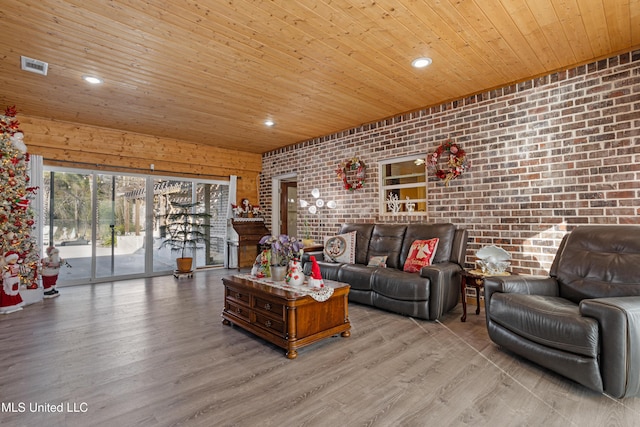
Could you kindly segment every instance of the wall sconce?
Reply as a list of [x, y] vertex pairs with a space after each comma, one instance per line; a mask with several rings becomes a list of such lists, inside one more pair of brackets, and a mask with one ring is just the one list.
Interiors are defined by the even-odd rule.
[[[300, 207], [304, 209], [305, 207], [311, 215], [317, 215], [317, 231], [320, 235], [322, 233], [323, 223], [323, 217], [322, 212], [327, 210], [323, 208], [335, 209], [337, 206], [337, 202], [333, 200], [327, 202], [322, 198], [320, 196], [320, 189], [314, 188], [311, 192], [311, 194], [314, 199], [311, 203], [303, 199], [299, 199]], [[308, 226], [305, 221], [306, 226]]]
[[311, 193], [315, 200], [312, 204], [303, 199], [300, 199], [300, 206], [303, 208], [308, 208], [308, 211], [312, 214], [317, 214], [319, 209], [325, 206], [331, 209], [337, 208], [337, 203], [333, 200], [326, 202], [320, 196], [320, 192], [318, 188], [314, 188]]

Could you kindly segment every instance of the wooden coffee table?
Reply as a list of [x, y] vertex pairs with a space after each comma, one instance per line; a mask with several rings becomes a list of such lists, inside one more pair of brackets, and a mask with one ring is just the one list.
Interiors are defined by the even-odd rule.
[[348, 296], [350, 285], [332, 281], [324, 281], [325, 285], [334, 288], [333, 294], [325, 301], [318, 301], [309, 295], [302, 295], [292, 291], [281, 289], [243, 277], [229, 276], [222, 279], [225, 288], [224, 307], [221, 315], [225, 325], [234, 324], [285, 350], [287, 358], [292, 359], [297, 357], [297, 349], [340, 333], [344, 337], [350, 336], [350, 324], [348, 316]]

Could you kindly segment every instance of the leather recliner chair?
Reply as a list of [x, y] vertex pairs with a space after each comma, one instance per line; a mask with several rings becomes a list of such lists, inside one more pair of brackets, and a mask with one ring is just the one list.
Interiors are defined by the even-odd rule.
[[486, 319], [489, 337], [497, 344], [521, 356], [590, 388], [617, 398], [640, 395], [640, 225], [590, 225], [577, 227], [563, 238], [547, 278], [520, 276], [495, 276], [485, 278], [485, 295]]

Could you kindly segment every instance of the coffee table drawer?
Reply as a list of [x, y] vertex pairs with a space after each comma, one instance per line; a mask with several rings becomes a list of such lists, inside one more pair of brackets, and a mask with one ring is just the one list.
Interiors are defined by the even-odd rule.
[[240, 318], [248, 322], [250, 321], [250, 309], [244, 306], [234, 303], [230, 301], [226, 301], [225, 304], [227, 311], [235, 316]]
[[280, 303], [275, 302], [260, 298], [261, 297], [255, 297], [253, 300], [253, 307], [256, 311], [260, 311], [274, 315], [284, 320], [284, 305]]
[[284, 337], [285, 329], [284, 322], [280, 320], [277, 320], [272, 317], [268, 316], [255, 312], [255, 324], [272, 332], [276, 332], [279, 336]]
[[250, 293], [240, 291], [231, 287], [227, 287], [227, 299], [233, 300], [237, 302], [243, 303], [247, 305], [249, 305], [250, 301]]

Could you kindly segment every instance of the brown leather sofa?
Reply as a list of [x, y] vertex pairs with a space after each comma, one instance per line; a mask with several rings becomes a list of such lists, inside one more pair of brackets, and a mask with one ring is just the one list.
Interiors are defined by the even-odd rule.
[[485, 278], [485, 299], [487, 328], [491, 340], [508, 350], [592, 389], [617, 398], [640, 395], [640, 226], [629, 225], [619, 226], [594, 225], [577, 227], [562, 240], [547, 278], [519, 276]]
[[[323, 279], [341, 281], [350, 284], [349, 301], [365, 304], [409, 316], [431, 320], [437, 319], [457, 305], [460, 291], [460, 272], [463, 267], [468, 237], [466, 229], [457, 229], [452, 223], [437, 224], [343, 224], [338, 234], [356, 232], [355, 264], [328, 262], [323, 259], [322, 252], [312, 253], [318, 260]], [[422, 268], [419, 273], [404, 272], [403, 268], [413, 241], [430, 239], [436, 237], [440, 239], [432, 265]], [[386, 268], [366, 266], [371, 256], [384, 256], [388, 256]], [[310, 273], [311, 263], [304, 263], [305, 275]]]

